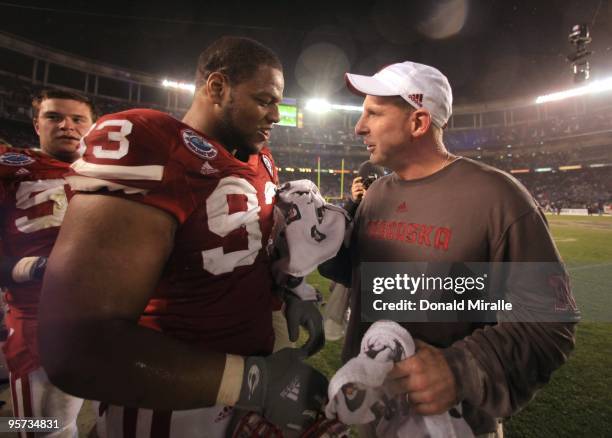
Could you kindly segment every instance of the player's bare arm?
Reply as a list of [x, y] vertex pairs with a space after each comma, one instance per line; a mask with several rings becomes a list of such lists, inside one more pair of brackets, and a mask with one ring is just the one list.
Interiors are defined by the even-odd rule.
[[187, 409], [211, 405], [215, 402], [226, 359], [224, 354], [198, 351], [175, 339], [138, 325], [138, 320], [157, 284], [165, 262], [173, 247], [173, 237], [176, 226], [175, 219], [162, 210], [127, 200], [103, 195], [76, 195], [70, 203], [59, 237], [50, 258], [42, 292], [39, 336], [43, 363], [52, 381], [67, 392], [89, 399], [103, 400], [116, 404], [157, 409]]

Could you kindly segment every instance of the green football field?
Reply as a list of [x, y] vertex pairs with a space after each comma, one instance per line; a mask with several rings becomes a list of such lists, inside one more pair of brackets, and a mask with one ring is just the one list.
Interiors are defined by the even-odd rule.
[[[526, 408], [505, 422], [505, 437], [612, 437], [612, 217], [547, 216], [554, 238], [570, 273], [573, 291], [582, 314], [582, 321], [578, 326], [576, 347], [568, 362], [553, 375], [551, 382], [540, 391]], [[310, 360], [314, 366], [330, 377], [340, 365], [341, 341], [327, 343], [324, 349]], [[316, 273], [309, 276], [309, 282], [314, 285], [326, 296], [328, 292], [328, 281]]]

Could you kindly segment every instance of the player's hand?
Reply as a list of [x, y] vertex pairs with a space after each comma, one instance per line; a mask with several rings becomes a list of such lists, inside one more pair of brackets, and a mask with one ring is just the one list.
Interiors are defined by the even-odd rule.
[[282, 428], [286, 428], [298, 431], [306, 430], [316, 419], [318, 414], [323, 408], [326, 401], [328, 381], [321, 373], [303, 362], [305, 355], [300, 349], [286, 348], [266, 357], [251, 356], [246, 358], [244, 376], [239, 398], [236, 407], [261, 413], [267, 420]]
[[47, 257], [41, 256], [32, 256], [30, 257], [24, 257], [16, 260], [11, 270], [11, 279], [16, 283], [24, 283], [30, 281], [38, 281], [42, 280], [47, 263]]
[[365, 187], [363, 183], [363, 177], [357, 177], [352, 181], [351, 192], [351, 198], [353, 202], [358, 203], [361, 201], [366, 191]]
[[388, 387], [394, 395], [405, 394], [410, 403], [414, 406], [414, 411], [422, 415], [428, 415], [441, 414], [457, 404], [457, 388], [454, 376], [444, 356], [440, 350], [420, 340], [415, 340], [416, 352], [413, 356], [396, 363], [386, 379]]
[[299, 335], [299, 329], [301, 325], [306, 329], [309, 335], [308, 339], [304, 345], [300, 348], [308, 356], [313, 355], [322, 349], [325, 343], [325, 339], [323, 325], [323, 319], [319, 310], [314, 301], [305, 301], [287, 291], [284, 296], [285, 306], [285, 314], [290, 342], [297, 342]]

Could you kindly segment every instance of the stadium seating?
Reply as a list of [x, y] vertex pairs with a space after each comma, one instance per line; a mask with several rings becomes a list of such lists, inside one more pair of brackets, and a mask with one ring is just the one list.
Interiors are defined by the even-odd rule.
[[[449, 128], [444, 135], [444, 142], [452, 152], [486, 163], [511, 173], [522, 181], [543, 206], [552, 210], [559, 208], [591, 208], [596, 210], [602, 206], [612, 204], [612, 143], [609, 139], [612, 132], [612, 107], [604, 106], [577, 115], [575, 111], [562, 110], [546, 118], [492, 126]], [[319, 183], [323, 195], [338, 202], [350, 195], [350, 185], [360, 163], [368, 158], [362, 139], [351, 130], [359, 114], [354, 113], [343, 117], [336, 115], [325, 120], [306, 117], [302, 128], [278, 126], [273, 130], [271, 144], [281, 181], [302, 178], [307, 178]], [[0, 137], [17, 147], [33, 147], [38, 143], [31, 123], [30, 98], [43, 86], [7, 75], [0, 75]], [[179, 118], [183, 114], [175, 108], [170, 109], [157, 105], [139, 105], [125, 100], [101, 96], [91, 96], [101, 115], [140, 106], [144, 106], [165, 111]], [[472, 119], [486, 120], [488, 116], [485, 112]]]

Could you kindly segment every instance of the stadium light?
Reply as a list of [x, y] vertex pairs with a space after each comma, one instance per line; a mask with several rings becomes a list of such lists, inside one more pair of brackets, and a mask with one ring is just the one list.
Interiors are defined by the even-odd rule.
[[347, 105], [335, 104], [331, 104], [331, 108], [334, 109], [352, 112], [362, 112], [363, 110], [363, 106]]
[[324, 99], [316, 98], [312, 98], [314, 99], [309, 99], [306, 103], [305, 109], [317, 113], [325, 113], [331, 110], [331, 104]]
[[195, 93], [195, 85], [193, 84], [186, 83], [169, 80], [165, 79], [161, 82], [164, 87], [177, 89], [192, 92], [190, 93]]
[[593, 94], [612, 90], [612, 77], [603, 80], [591, 82], [590, 84], [580, 87], [546, 95], [540, 96], [536, 99], [536, 104], [539, 104], [547, 102], [556, 101], [568, 98], [589, 94]]
[[305, 109], [313, 112], [320, 113], [325, 113], [331, 110], [336, 110], [354, 112], [362, 112], [363, 108], [362, 106], [335, 104], [329, 103], [327, 100], [319, 98], [312, 98], [314, 99], [309, 99], [306, 103]]

